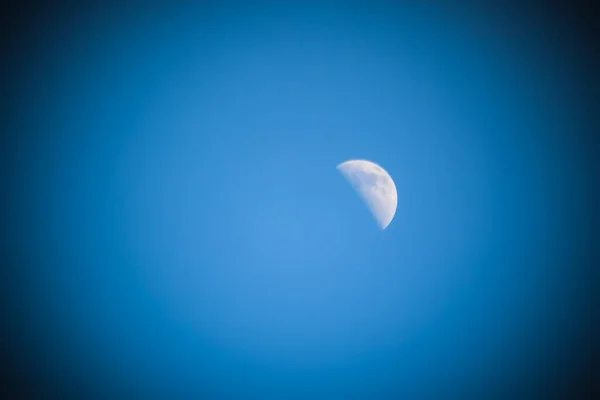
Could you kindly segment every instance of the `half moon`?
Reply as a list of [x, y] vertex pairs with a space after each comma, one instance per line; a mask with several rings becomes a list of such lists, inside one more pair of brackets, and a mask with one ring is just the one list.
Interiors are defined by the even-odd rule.
[[385, 229], [390, 223], [394, 217], [397, 206], [397, 192], [396, 187], [390, 175], [380, 166], [372, 162], [365, 160], [349, 160], [338, 165], [337, 169], [347, 180], [365, 203], [374, 218], [377, 222], [381, 229]]

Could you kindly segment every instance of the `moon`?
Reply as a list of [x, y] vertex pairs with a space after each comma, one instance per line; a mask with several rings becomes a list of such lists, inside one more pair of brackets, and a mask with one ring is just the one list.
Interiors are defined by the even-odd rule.
[[391, 222], [395, 215], [397, 206], [397, 192], [395, 184], [390, 175], [380, 166], [370, 161], [364, 160], [350, 160], [339, 164], [336, 168], [352, 186], [367, 206], [369, 210], [381, 229], [385, 229]]

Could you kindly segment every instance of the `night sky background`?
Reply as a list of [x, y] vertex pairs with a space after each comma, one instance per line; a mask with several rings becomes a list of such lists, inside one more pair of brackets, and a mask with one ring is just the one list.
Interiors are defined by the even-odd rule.
[[[2, 11], [2, 203], [0, 361], [4, 398], [151, 399], [523, 399], [546, 398], [592, 399], [599, 395], [598, 208], [598, 19], [590, 6], [418, 6], [392, 2], [280, 3], [201, 2], [172, 5], [51, 6], [29, 2]], [[398, 189], [398, 212], [389, 227], [382, 231], [335, 166], [353, 158], [375, 161], [390, 173]]]

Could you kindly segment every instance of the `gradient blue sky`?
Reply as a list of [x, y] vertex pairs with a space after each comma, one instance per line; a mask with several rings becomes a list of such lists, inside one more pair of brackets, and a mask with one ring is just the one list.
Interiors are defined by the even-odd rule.
[[[20, 102], [27, 113], [28, 140], [21, 143], [20, 236], [28, 251], [27, 289], [23, 294], [32, 350], [57, 382], [76, 382], [112, 391], [252, 398], [353, 395], [379, 399], [391, 395], [440, 398], [481, 393], [541, 378], [569, 362], [570, 350], [578, 338], [578, 278], [569, 266], [578, 263], [584, 189], [576, 145], [568, 133], [581, 129], [576, 78], [568, 46], [554, 38], [541, 20], [500, 13], [384, 6], [340, 7], [173, 7], [149, 11], [106, 12], [59, 19], [42, 26], [27, 59]], [[353, 157], [372, 160], [387, 170], [396, 182], [399, 200], [396, 217], [386, 231], [381, 231], [355, 193], [334, 167]]]

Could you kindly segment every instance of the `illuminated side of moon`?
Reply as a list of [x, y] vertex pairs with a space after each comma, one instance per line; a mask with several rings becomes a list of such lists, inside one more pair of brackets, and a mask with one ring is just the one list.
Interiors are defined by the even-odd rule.
[[385, 229], [390, 223], [394, 217], [397, 206], [397, 192], [395, 184], [391, 177], [385, 170], [375, 163], [365, 160], [349, 160], [338, 165], [337, 169], [348, 181], [366, 204], [369, 210], [381, 229]]

